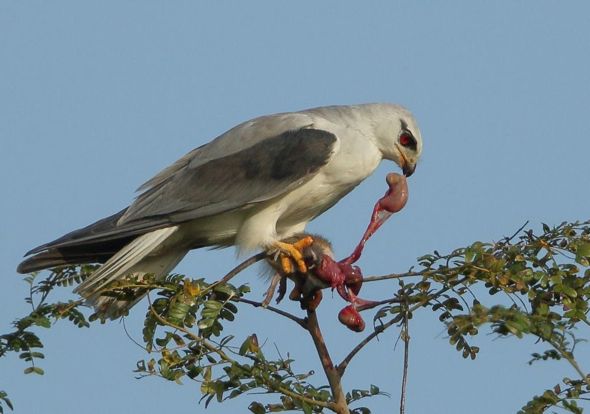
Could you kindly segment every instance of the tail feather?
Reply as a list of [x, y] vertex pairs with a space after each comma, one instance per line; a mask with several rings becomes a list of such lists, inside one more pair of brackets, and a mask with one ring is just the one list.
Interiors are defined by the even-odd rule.
[[122, 234], [115, 237], [105, 238], [102, 240], [98, 240], [98, 237], [111, 232], [117, 229], [117, 223], [121, 216], [125, 213], [126, 209], [115, 214], [97, 221], [85, 227], [70, 232], [57, 239], [39, 246], [27, 252], [25, 255], [29, 255], [41, 252], [49, 249], [58, 248], [74, 248], [77, 246], [85, 246], [110, 242], [117, 239], [124, 239], [129, 240], [133, 238], [128, 235]]
[[129, 243], [130, 239], [120, 239], [106, 243], [57, 248], [52, 248], [25, 259], [17, 266], [17, 272], [24, 274], [58, 266], [74, 264], [97, 263], [104, 263], [119, 250]]
[[165, 242], [177, 231], [178, 227], [174, 226], [153, 231], [134, 239], [115, 254], [101, 267], [74, 290], [88, 300], [89, 304], [93, 305], [102, 317], [113, 319], [122, 315], [143, 297], [145, 293], [138, 290], [128, 299], [123, 299], [101, 296], [101, 291], [111, 282], [129, 277], [135, 277], [140, 279], [147, 274], [152, 274], [159, 278], [170, 272], [187, 253], [189, 249], [171, 249], [167, 252], [161, 250]]

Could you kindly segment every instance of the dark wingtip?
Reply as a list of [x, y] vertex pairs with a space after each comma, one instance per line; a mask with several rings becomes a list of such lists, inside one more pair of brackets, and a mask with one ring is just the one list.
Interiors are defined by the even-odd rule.
[[[48, 251], [43, 251], [25, 259], [17, 266], [17, 272], [21, 274], [28, 274], [33, 272], [42, 270], [61, 265], [68, 263], [68, 260], [57, 249], [39, 249], [40, 250], [46, 250]], [[35, 248], [32, 252], [39, 250]], [[31, 253], [30, 251], [27, 255]]]
[[47, 244], [48, 243], [41, 245], [34, 248], [30, 250], [24, 254], [24, 257], [32, 255], [43, 251], [47, 249]]
[[28, 274], [34, 272], [59, 266], [70, 263], [71, 262], [56, 250], [50, 250], [48, 251], [37, 254], [22, 261], [17, 267], [16, 271], [21, 274]]
[[19, 274], [27, 274], [32, 272], [36, 270], [35, 268], [34, 270], [32, 264], [33, 258], [23, 260], [17, 267], [16, 270]]

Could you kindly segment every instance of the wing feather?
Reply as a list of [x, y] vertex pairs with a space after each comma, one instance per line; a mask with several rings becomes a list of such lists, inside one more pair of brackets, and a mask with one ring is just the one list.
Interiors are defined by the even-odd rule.
[[169, 176], [141, 194], [120, 219], [118, 224], [123, 225], [139, 220], [166, 217], [169, 222], [177, 223], [245, 207], [250, 204], [268, 200], [285, 193], [301, 185], [310, 179], [330, 160], [337, 137], [333, 134], [323, 130], [302, 128], [297, 130], [284, 132], [277, 136], [264, 139], [241, 151], [192, 166], [192, 160]]
[[[302, 127], [302, 123], [298, 121], [299, 128], [263, 138], [255, 138], [254, 132], [262, 133], [277, 129], [280, 119], [275, 116], [266, 120], [260, 118], [240, 127], [248, 144], [238, 151], [240, 136], [236, 136], [237, 127], [208, 144], [192, 151], [142, 186], [145, 190], [132, 205], [116, 214], [74, 231], [29, 251], [27, 255], [41, 252], [54, 248], [91, 245], [100, 248], [105, 244], [125, 238], [134, 237], [159, 229], [194, 219], [213, 215], [236, 209], [247, 208], [253, 204], [274, 198], [301, 185], [313, 177], [331, 158], [337, 137], [329, 131]], [[222, 156], [224, 143], [228, 144], [228, 153]], [[261, 123], [255, 128], [253, 122]], [[28, 261], [35, 261], [33, 256]]]

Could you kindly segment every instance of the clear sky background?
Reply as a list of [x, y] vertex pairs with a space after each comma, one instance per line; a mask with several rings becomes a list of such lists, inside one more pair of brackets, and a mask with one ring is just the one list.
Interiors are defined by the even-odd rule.
[[[405, 210], [385, 225], [369, 244], [361, 263], [367, 275], [407, 270], [418, 256], [436, 249], [444, 253], [477, 240], [493, 241], [511, 233], [529, 219], [533, 226], [588, 219], [590, 164], [590, 3], [581, 1], [426, 2], [260, 1], [237, 2], [145, 1], [5, 1], [0, 2], [0, 182], [3, 196], [0, 205], [1, 332], [6, 332], [12, 319], [29, 311], [23, 300], [27, 288], [14, 270], [26, 250], [119, 210], [132, 200], [135, 188], [171, 162], [238, 123], [258, 115], [324, 105], [384, 101], [400, 103], [414, 111], [422, 130], [425, 152], [410, 183], [410, 200]], [[182, 387], [156, 378], [136, 380], [131, 370], [146, 354], [128, 339], [120, 322], [79, 330], [64, 322], [43, 334], [47, 358], [44, 377], [23, 376], [24, 364], [14, 356], [0, 360], [0, 388], [8, 391], [19, 413], [115, 413], [200, 412], [198, 384], [188, 381]], [[529, 354], [547, 349], [528, 340], [500, 339], [483, 335], [475, 341], [482, 349], [476, 362], [464, 360], [449, 344], [435, 314], [417, 315], [410, 326], [412, 338], [407, 412], [514, 413], [533, 395], [574, 374], [564, 363], [549, 362], [528, 367]], [[331, 238], [340, 257], [350, 253], [365, 228], [373, 203], [385, 190], [384, 175], [394, 167], [385, 163], [373, 176], [308, 228]], [[374, 413], [395, 412], [398, 402], [402, 360], [401, 347], [393, 349], [398, 332], [393, 329], [369, 346], [350, 367], [345, 386], [362, 388], [374, 383], [393, 395], [367, 401]], [[230, 331], [240, 338], [255, 331], [271, 357], [275, 344], [296, 359], [298, 369], [321, 371], [311, 343], [297, 327], [266, 312], [244, 309]], [[364, 336], [350, 332], [335, 320], [343, 300], [328, 294], [322, 305], [322, 323], [335, 360], [339, 360]], [[192, 252], [176, 269], [194, 276], [220, 277], [238, 262], [233, 251]], [[246, 396], [222, 405], [212, 403], [208, 413], [247, 412], [248, 402], [260, 396]], [[126, 321], [130, 333], [140, 339], [144, 308], [140, 304]], [[256, 299], [265, 288], [253, 268], [237, 280], [251, 283]], [[393, 292], [393, 283], [364, 289], [364, 296], [378, 298]], [[588, 371], [590, 362], [587, 351], [580, 360]]]

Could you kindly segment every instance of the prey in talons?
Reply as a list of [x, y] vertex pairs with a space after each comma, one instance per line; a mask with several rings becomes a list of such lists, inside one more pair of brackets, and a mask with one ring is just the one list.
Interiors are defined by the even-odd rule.
[[[373, 307], [376, 302], [365, 300], [358, 297], [363, 281], [361, 269], [354, 264], [361, 256], [366, 242], [389, 217], [404, 207], [408, 198], [408, 189], [405, 177], [391, 172], [386, 178], [388, 189], [383, 197], [378, 200], [374, 207], [370, 222], [361, 240], [351, 255], [340, 261], [335, 261], [330, 241], [318, 235], [301, 234], [282, 240], [279, 244], [279, 254], [269, 257], [268, 261], [276, 271], [263, 304], [269, 304], [278, 283], [278, 302], [285, 296], [287, 288], [287, 277], [295, 283], [289, 295], [290, 300], [299, 301], [303, 309], [315, 310], [322, 299], [322, 289], [330, 288], [337, 291], [344, 300], [350, 303], [339, 312], [339, 320], [350, 329], [357, 332], [364, 330], [365, 324], [359, 311]], [[280, 246], [292, 246], [297, 253], [291, 251]]]
[[290, 299], [301, 303], [301, 308], [313, 310], [318, 306], [322, 296], [321, 290], [330, 287], [329, 283], [318, 275], [318, 269], [326, 257], [333, 257], [332, 246], [328, 240], [318, 235], [311, 235], [304, 233], [283, 240], [284, 244], [294, 245], [300, 241], [307, 241], [299, 244], [303, 267], [292, 263], [296, 260], [294, 257], [281, 254], [269, 256], [267, 261], [276, 272], [272, 279], [263, 304], [268, 305], [274, 294], [274, 290], [278, 284], [278, 292], [277, 303], [281, 301], [286, 294], [288, 278], [295, 284], [289, 295]]
[[[263, 301], [263, 306], [269, 304], [278, 285], [277, 303], [283, 299], [287, 292], [287, 279], [293, 281], [293, 287], [288, 296], [291, 300], [299, 302], [302, 309], [313, 311], [318, 307], [323, 297], [322, 290], [330, 288], [336, 290], [344, 300], [351, 304], [340, 312], [339, 320], [352, 330], [359, 331], [365, 328], [357, 308], [368, 307], [374, 302], [362, 299], [357, 296], [362, 286], [363, 279], [360, 267], [347, 263], [342, 263], [335, 260], [333, 251], [330, 242], [326, 239], [318, 235], [312, 235], [313, 243], [302, 250], [302, 257], [306, 266], [306, 272], [299, 272], [293, 262], [291, 267], [294, 271], [286, 272], [282, 257], [278, 255], [271, 255], [267, 260], [276, 272], [271, 281], [270, 286]], [[302, 234], [284, 240], [289, 244], [293, 240], [311, 236], [306, 234]]]

